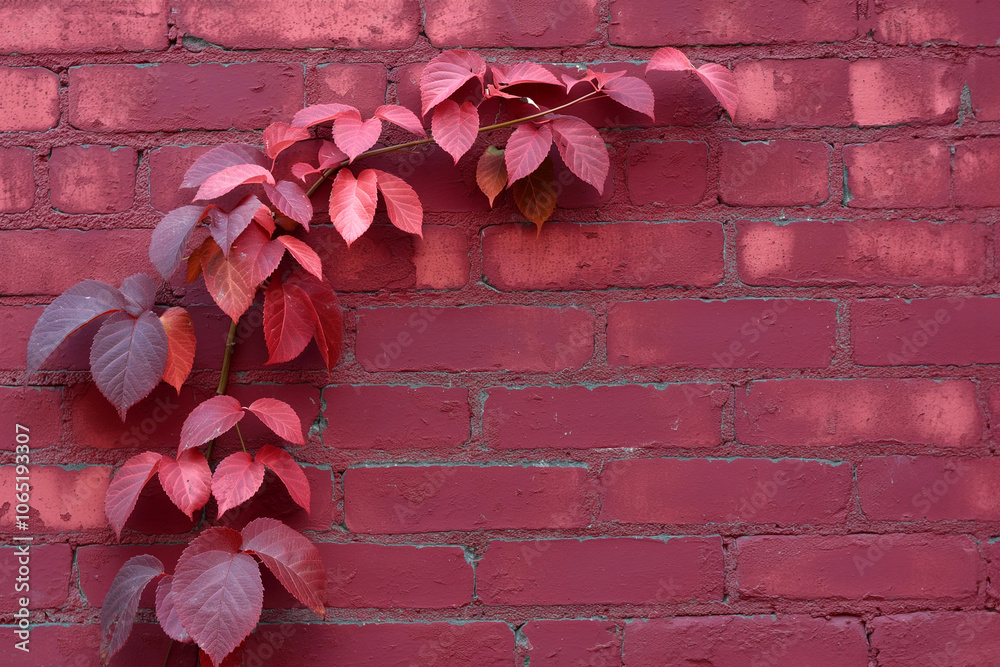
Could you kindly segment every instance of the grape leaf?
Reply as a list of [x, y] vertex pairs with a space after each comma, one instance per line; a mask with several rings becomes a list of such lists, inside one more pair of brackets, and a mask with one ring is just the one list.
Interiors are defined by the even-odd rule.
[[574, 174], [597, 189], [599, 193], [603, 193], [609, 167], [608, 152], [603, 140], [596, 130], [584, 121], [573, 117], [561, 117], [555, 119], [550, 123], [556, 145], [563, 160]]
[[322, 104], [312, 105], [301, 110], [295, 114], [291, 125], [294, 127], [306, 127], [334, 120], [346, 113], [359, 113], [355, 107], [349, 105], [334, 103], [327, 104]]
[[132, 629], [142, 593], [149, 583], [164, 574], [163, 564], [155, 557], [148, 555], [137, 555], [126, 561], [116, 575], [101, 606], [101, 659], [105, 665], [124, 645]]
[[394, 124], [412, 133], [422, 137], [426, 137], [426, 132], [419, 118], [409, 109], [405, 107], [397, 105], [382, 105], [374, 112], [374, 117], [381, 119]]
[[289, 278], [288, 282], [296, 284], [304, 290], [309, 296], [317, 318], [317, 325], [314, 332], [314, 336], [328, 371], [337, 365], [342, 345], [343, 333], [342, 318], [338, 302], [334, 291], [327, 283], [303, 272], [295, 272]]
[[554, 171], [551, 160], [547, 157], [538, 169], [528, 176], [513, 183], [512, 191], [516, 204], [526, 218], [535, 224], [539, 233], [543, 224], [552, 214], [556, 207], [557, 192], [555, 184]]
[[250, 522], [242, 531], [244, 550], [257, 555], [285, 588], [301, 602], [321, 616], [325, 616], [326, 575], [321, 556], [315, 545], [302, 535], [279, 521], [268, 518], [258, 518]]
[[119, 540], [121, 532], [128, 518], [133, 511], [141, 491], [147, 482], [151, 479], [158, 469], [162, 456], [156, 453], [147, 451], [132, 457], [125, 462], [112, 478], [107, 490], [105, 500], [105, 509], [106, 515]]
[[486, 64], [478, 54], [459, 49], [445, 51], [431, 60], [422, 70], [420, 80], [422, 115], [426, 115], [432, 109], [458, 90], [468, 81], [477, 78], [482, 82], [486, 72]]
[[256, 453], [255, 460], [274, 472], [286, 487], [292, 500], [306, 511], [310, 512], [310, 489], [308, 480], [303, 470], [287, 451], [270, 445], [265, 445]]
[[227, 143], [217, 146], [201, 156], [189, 167], [181, 184], [181, 188], [189, 188], [199, 186], [212, 176], [227, 168], [243, 164], [256, 164], [263, 167], [267, 166], [266, 158], [258, 149], [242, 144]]
[[505, 152], [506, 166], [510, 181], [516, 181], [535, 171], [547, 156], [552, 143], [552, 130], [546, 125], [536, 126], [530, 123], [524, 123], [517, 126], [508, 140]]
[[315, 316], [308, 295], [300, 288], [293, 284], [284, 285], [277, 276], [270, 283], [265, 293], [263, 316], [263, 325], [265, 340], [269, 354], [267, 364], [288, 362], [298, 356], [304, 349], [312, 337], [315, 326]]
[[135, 274], [124, 279], [119, 290], [125, 299], [125, 310], [130, 316], [137, 317], [144, 312], [152, 309], [154, 303], [156, 288], [155, 284], [146, 274]]
[[200, 446], [230, 430], [245, 414], [238, 400], [230, 396], [220, 395], [208, 399], [194, 408], [185, 420], [181, 431], [178, 457], [186, 450]]
[[381, 192], [386, 205], [388, 216], [393, 225], [406, 232], [422, 236], [423, 209], [416, 191], [402, 179], [392, 174], [378, 170], [373, 170], [376, 175], [378, 188]]
[[124, 422], [128, 408], [147, 396], [159, 384], [166, 368], [168, 352], [168, 339], [163, 325], [154, 313], [147, 311], [136, 319], [124, 313], [116, 313], [104, 322], [94, 337], [90, 355], [91, 370], [95, 383], [101, 392], [116, 408], [120, 417]]
[[208, 211], [210, 233], [222, 250], [224, 256], [228, 257], [232, 245], [235, 241], [252, 222], [257, 211], [263, 206], [256, 196], [250, 195], [242, 200], [231, 212], [227, 213], [216, 206], [211, 207]]
[[452, 156], [456, 164], [474, 143], [479, 129], [479, 115], [475, 105], [469, 102], [465, 102], [460, 106], [452, 100], [443, 100], [436, 108], [432, 117], [432, 131], [434, 140], [447, 152]]
[[159, 480], [162, 488], [173, 503], [191, 519], [194, 512], [204, 507], [211, 495], [211, 486], [212, 472], [203, 454], [196, 449], [187, 449], [179, 454], [176, 460], [167, 456], [162, 457], [158, 471]]
[[377, 200], [377, 179], [374, 170], [368, 169], [361, 172], [357, 178], [346, 168], [338, 171], [331, 191], [329, 209], [334, 226], [349, 246], [368, 229], [374, 218]]
[[189, 314], [183, 307], [172, 307], [159, 316], [167, 337], [168, 344], [166, 365], [162, 379], [174, 388], [179, 393], [192, 368], [196, 349], [196, 337], [194, 331], [193, 323]]
[[165, 280], [169, 280], [182, 260], [188, 242], [195, 227], [204, 216], [206, 212], [206, 206], [188, 205], [173, 210], [165, 215], [157, 225], [152, 234], [149, 249], [150, 260]]
[[476, 179], [481, 191], [487, 196], [492, 207], [495, 199], [507, 185], [508, 181], [507, 169], [503, 150], [493, 146], [488, 146], [477, 163]]
[[173, 640], [184, 643], [191, 642], [191, 638], [181, 623], [176, 611], [177, 599], [172, 589], [173, 576], [167, 575], [160, 579], [156, 592], [155, 610], [157, 618], [163, 631]]
[[346, 154], [351, 161], [374, 145], [380, 136], [382, 127], [381, 122], [378, 118], [372, 118], [363, 121], [359, 112], [346, 112], [335, 120], [333, 131], [335, 145]]
[[644, 114], [654, 120], [654, 96], [652, 90], [646, 82], [636, 77], [620, 76], [603, 84], [601, 90], [613, 100], [629, 108]]
[[[281, 438], [295, 444], [304, 445], [305, 441], [302, 432], [302, 424], [296, 412], [285, 402], [271, 398], [262, 398], [254, 401], [247, 409], [254, 414], [272, 431]], [[301, 288], [295, 287], [301, 292]]]
[[268, 157], [274, 159], [284, 150], [299, 141], [309, 139], [310, 135], [309, 131], [305, 128], [301, 127], [294, 127], [286, 123], [280, 122], [274, 122], [265, 129], [263, 133], [263, 140], [266, 153]]
[[276, 186], [262, 185], [266, 195], [280, 212], [299, 223], [308, 231], [310, 222], [313, 216], [313, 207], [310, 199], [299, 185], [291, 181], [283, 180], [278, 182]]
[[209, 177], [202, 183], [195, 197], [196, 200], [209, 200], [224, 195], [240, 185], [251, 183], [267, 183], [274, 186], [275, 181], [269, 169], [257, 164], [241, 164], [229, 167]]
[[248, 453], [240, 451], [228, 456], [219, 463], [212, 477], [212, 493], [218, 504], [218, 516], [222, 516], [226, 511], [241, 504], [253, 496], [257, 491], [262, 483], [265, 470], [263, 465], [254, 461]]

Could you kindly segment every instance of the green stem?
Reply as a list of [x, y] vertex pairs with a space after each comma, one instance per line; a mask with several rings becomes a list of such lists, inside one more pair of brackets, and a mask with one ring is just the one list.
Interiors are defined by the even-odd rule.
[[[227, 389], [231, 366], [232, 358], [235, 347], [235, 340], [237, 328], [237, 320], [232, 320], [229, 329], [225, 346], [223, 362], [219, 381], [216, 393], [218, 395], [224, 395]], [[206, 460], [210, 462], [212, 453], [216, 441], [214, 438], [209, 444], [205, 454]]]

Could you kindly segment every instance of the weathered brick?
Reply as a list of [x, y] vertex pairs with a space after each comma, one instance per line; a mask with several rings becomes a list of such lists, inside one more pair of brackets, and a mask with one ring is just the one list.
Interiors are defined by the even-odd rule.
[[304, 85], [301, 65], [255, 62], [225, 65], [212, 63], [194, 65], [165, 63], [148, 66], [120, 65], [91, 65], [71, 68], [69, 74], [69, 122], [78, 129], [97, 131], [140, 131], [260, 129], [277, 120], [288, 121], [302, 105]]
[[944, 61], [924, 58], [885, 58], [857, 60], [850, 64], [849, 97], [854, 123], [861, 126], [912, 124], [947, 124], [957, 121], [963, 82], [959, 68]]
[[16, 443], [15, 438], [18, 431], [17, 424], [27, 427], [31, 450], [37, 450], [63, 444], [63, 416], [62, 412], [63, 392], [62, 388], [33, 387], [12, 387], [0, 386], [0, 427], [3, 433], [13, 434], [8, 438], [0, 442], [0, 450], [14, 451]]
[[586, 467], [506, 466], [394, 466], [388, 467], [351, 467], [344, 473], [344, 506], [349, 530], [363, 533], [411, 533], [456, 530], [569, 528], [587, 525], [590, 515], [587, 505]]
[[[303, 466], [310, 489], [310, 507], [307, 511], [296, 504], [288, 493], [284, 483], [270, 471], [265, 474], [263, 483], [259, 490], [252, 498], [235, 510], [229, 510], [223, 516], [219, 523], [240, 531], [254, 519], [262, 517], [274, 518], [299, 531], [329, 531], [334, 523], [340, 524], [344, 520], [334, 497], [333, 472], [327, 467]], [[155, 515], [143, 532], [155, 534], [157, 523]], [[214, 509], [209, 513], [214, 515]]]
[[484, 413], [484, 434], [491, 446], [503, 449], [639, 447], [675, 446], [684, 447], [711, 447], [722, 443], [722, 408], [728, 400], [729, 392], [720, 385], [696, 384], [668, 385], [662, 388], [645, 386], [563, 387], [529, 387], [522, 389], [494, 388], [489, 390]]
[[1000, 87], [994, 85], [1000, 77], [1000, 58], [984, 56], [970, 59], [967, 75], [967, 84], [970, 90], [971, 102], [976, 121], [995, 121], [1000, 120]]
[[[10, 664], [20, 663], [34, 667], [64, 666], [69, 667], [97, 667], [100, 663], [101, 625], [96, 622], [88, 625], [76, 624], [31, 624], [29, 655], [16, 648], [14, 641], [8, 642], [0, 649], [0, 659]], [[198, 649], [193, 642], [184, 644], [173, 642], [156, 623], [136, 623], [122, 649], [110, 662], [111, 667], [124, 667], [149, 664], [153, 655], [159, 664], [170, 648], [170, 658], [167, 667], [187, 667], [198, 662]], [[13, 638], [8, 626], [3, 629]]]
[[425, 224], [422, 228], [423, 237], [413, 238], [414, 250], [415, 286], [419, 289], [457, 289], [465, 286], [470, 281], [470, 260], [469, 239], [462, 229], [444, 225], [430, 225]]
[[489, 0], [485, 2], [470, 3], [459, 0], [425, 0], [425, 32], [434, 47], [542, 47], [580, 45], [596, 40], [600, 18], [596, 0], [542, 0], [531, 4], [507, 0]]
[[602, 471], [601, 519], [614, 522], [668, 524], [739, 522], [788, 524], [805, 523], [811, 524], [840, 523], [846, 517], [853, 490], [852, 468], [847, 464], [800, 460], [736, 459], [638, 459], [607, 462]]
[[983, 611], [969, 610], [960, 612], [923, 612], [875, 617], [868, 623], [871, 645], [878, 653], [878, 665], [886, 667], [907, 667], [918, 664], [923, 665], [961, 667], [987, 666], [996, 661], [997, 655], [996, 639], [1000, 634], [1000, 615]]
[[0, 22], [5, 28], [0, 38], [0, 53], [105, 52], [163, 50], [169, 46], [167, 22], [170, 2], [166, 0], [136, 0], [123, 7], [103, 0], [82, 0], [71, 2], [56, 0], [40, 0], [29, 2], [9, 2], [0, 7]]
[[844, 146], [843, 154], [847, 177], [845, 201], [848, 206], [858, 208], [888, 208], [943, 207], [949, 204], [950, 176], [950, 150], [943, 141], [915, 139]]
[[[89, 607], [101, 608], [118, 570], [131, 558], [140, 555], [150, 555], [161, 561], [167, 573], [172, 573], [185, 544], [155, 545], [144, 545], [121, 545], [107, 546], [101, 545], [81, 546], [76, 549], [76, 563], [80, 579], [80, 588]], [[151, 610], [155, 604], [155, 592], [158, 582], [154, 582], [143, 591], [139, 607]]]
[[519, 631], [527, 640], [528, 658], [532, 667], [580, 667], [584, 666], [607, 667], [621, 664], [621, 639], [613, 622], [599, 620], [561, 620], [532, 620], [522, 626]]
[[164, 213], [192, 202], [196, 190], [191, 188], [180, 188], [185, 173], [194, 161], [210, 150], [211, 146], [184, 146], [164, 145], [148, 151], [150, 203], [153, 208]]
[[[0, 132], [19, 131], [42, 131], [55, 126], [59, 119], [58, 96], [59, 81], [57, 75], [51, 71], [40, 67], [26, 68], [0, 67], [0, 118]], [[0, 16], [4, 10], [0, 7]]]
[[[19, 601], [27, 597], [32, 615], [36, 617], [38, 609], [58, 608], [66, 602], [68, 596], [73, 559], [71, 547], [67, 544], [32, 544], [21, 542], [12, 546], [0, 547], [0, 570], [7, 585], [0, 593], [0, 613], [17, 612], [22, 606]], [[20, 549], [26, 546], [27, 555]], [[7, 497], [12, 497], [12, 487]]]
[[885, 379], [790, 379], [751, 382], [744, 391], [737, 390], [736, 423], [738, 441], [751, 445], [832, 446], [884, 442], [933, 445], [945, 447], [972, 447], [979, 443], [984, 427], [984, 417], [979, 408], [974, 385], [965, 380]]
[[175, 452], [180, 440], [180, 432], [184, 419], [198, 404], [211, 396], [211, 390], [184, 386], [179, 394], [171, 387], [162, 382], [152, 393], [129, 410], [126, 421], [122, 422], [116, 410], [92, 382], [68, 387], [65, 408], [71, 441], [78, 447], [90, 447], [104, 449], [134, 448], [161, 450], [165, 453]]
[[0, 148], [0, 213], [19, 213], [29, 210], [34, 202], [35, 186], [33, 167], [33, 154], [31, 148], [13, 147], [11, 148]]
[[728, 141], [723, 143], [720, 161], [720, 198], [723, 203], [738, 206], [795, 206], [818, 205], [830, 197], [829, 176], [832, 147], [826, 143], [802, 141], [775, 140], [767, 142], [750, 142]]
[[737, 62], [733, 72], [736, 82], [740, 101], [735, 120], [736, 126], [764, 128], [829, 126], [840, 127], [851, 125], [850, 111], [847, 104], [849, 63], [845, 60], [825, 58], [821, 59], [760, 60], [745, 60]]
[[708, 146], [703, 142], [668, 141], [664, 142], [641, 142], [631, 143], [628, 148], [626, 177], [630, 199], [635, 204], [695, 205], [702, 201], [707, 190]]
[[721, 539], [717, 537], [673, 537], [664, 539], [614, 538], [490, 542], [477, 567], [477, 596], [486, 605], [634, 604], [721, 600], [723, 593], [723, 564]]
[[903, 599], [970, 598], [976, 594], [981, 564], [975, 540], [965, 536], [910, 534], [864, 535], [841, 536], [752, 536], [737, 539], [736, 572], [739, 593], [749, 597], [800, 600], [823, 599]]
[[962, 206], [985, 206], [994, 207], [1000, 205], [1000, 194], [996, 185], [1000, 178], [1000, 138], [978, 138], [959, 142], [955, 148], [954, 170], [955, 174], [955, 203]]
[[617, 303], [608, 313], [608, 362], [615, 366], [646, 367], [674, 366], [708, 368], [825, 367], [830, 364], [835, 344], [836, 303], [822, 301], [740, 299], [724, 301], [674, 300]]
[[[476, 185], [474, 169], [464, 168], [475, 164], [470, 160], [456, 166], [452, 157], [435, 144], [410, 151], [399, 151], [366, 159], [366, 165], [387, 171], [406, 180], [416, 192], [426, 212], [485, 212], [489, 210], [488, 200]], [[419, 102], [415, 110], [419, 115]]]
[[306, 104], [331, 103], [348, 104], [357, 108], [365, 118], [372, 116], [377, 108], [386, 103], [387, 72], [385, 66], [377, 63], [347, 64], [325, 63], [308, 70], [306, 77]]
[[987, 592], [995, 607], [1000, 601], [1000, 538], [992, 538], [989, 543], [983, 545], [986, 556], [989, 562], [988, 565], [987, 575], [989, 582]]
[[876, 41], [888, 44], [907, 45], [919, 45], [931, 42], [954, 43], [965, 46], [995, 46], [1000, 32], [997, 28], [1000, 23], [1000, 7], [993, 3], [976, 0], [886, 0], [876, 5], [868, 23]]
[[[30, 472], [31, 494], [28, 521], [31, 532], [37, 534], [92, 530], [101, 530], [108, 527], [104, 512], [104, 500], [110, 476], [110, 469], [104, 466], [90, 466], [77, 470], [51, 465], [32, 465]], [[5, 465], [0, 468], [0, 489], [13, 489], [15, 484], [15, 465]], [[15, 507], [7, 500], [5, 513], [0, 516], [0, 531], [13, 532], [15, 519]]]
[[984, 280], [986, 273], [986, 230], [982, 225], [903, 220], [891, 221], [835, 221], [803, 220], [794, 222], [742, 221], [737, 222], [737, 257], [740, 279], [750, 285], [778, 286], [831, 285], [951, 285], [974, 284]]
[[64, 213], [114, 213], [129, 210], [134, 200], [137, 151], [129, 147], [89, 146], [67, 146], [54, 148], [49, 159], [50, 199], [52, 206]]
[[486, 282], [502, 290], [544, 290], [605, 289], [610, 287], [707, 286], [717, 284], [722, 280], [724, 235], [720, 224], [713, 222], [663, 224], [621, 222], [612, 224], [582, 225], [562, 223], [545, 227], [540, 235], [523, 225], [501, 225], [488, 227], [482, 232], [483, 271]]

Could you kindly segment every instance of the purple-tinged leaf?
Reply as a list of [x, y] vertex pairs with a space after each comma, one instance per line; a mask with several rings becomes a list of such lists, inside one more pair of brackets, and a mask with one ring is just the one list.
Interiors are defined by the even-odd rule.
[[132, 629], [142, 592], [151, 581], [164, 574], [163, 564], [151, 555], [137, 555], [125, 562], [115, 577], [101, 607], [101, 643], [100, 650], [102, 662], [106, 664], [124, 645]]
[[120, 290], [125, 299], [125, 311], [136, 318], [144, 312], [152, 309], [154, 302], [156, 290], [156, 286], [152, 279], [144, 274], [135, 274], [123, 280]]
[[152, 262], [165, 280], [169, 280], [182, 260], [188, 242], [195, 227], [204, 216], [206, 212], [206, 207], [198, 205], [188, 205], [175, 209], [164, 216], [153, 231], [149, 248], [149, 255]]
[[459, 49], [452, 49], [444, 52], [432, 59], [422, 70], [420, 81], [422, 115], [426, 115], [430, 110], [445, 100], [473, 78], [477, 78], [482, 82], [486, 72], [486, 64], [478, 54]]
[[[301, 445], [306, 444], [302, 432], [302, 424], [296, 412], [285, 402], [271, 398], [261, 398], [254, 401], [247, 409], [254, 414], [273, 432], [281, 438], [292, 443]], [[300, 291], [304, 291], [294, 285], [289, 285]]]
[[222, 516], [226, 511], [241, 504], [252, 497], [257, 491], [262, 483], [265, 470], [263, 465], [252, 460], [250, 454], [241, 451], [230, 455], [223, 459], [217, 466], [212, 478], [212, 493], [218, 503], [218, 516]]
[[256, 164], [265, 168], [268, 164], [264, 155], [256, 148], [242, 144], [226, 143], [216, 147], [199, 157], [188, 169], [181, 184], [181, 188], [189, 188], [199, 186], [212, 176], [227, 168], [243, 164]]
[[250, 522], [242, 531], [244, 551], [256, 554], [285, 588], [301, 602], [321, 616], [325, 616], [326, 575], [322, 559], [316, 546], [302, 535], [279, 521], [268, 518], [259, 518]]
[[220, 395], [208, 399], [194, 408], [185, 420], [181, 431], [178, 457], [186, 450], [200, 446], [225, 433], [241, 420], [245, 414], [238, 400], [230, 396]]
[[128, 408], [147, 396], [159, 383], [165, 371], [168, 353], [168, 339], [163, 325], [154, 313], [147, 311], [136, 319], [124, 313], [115, 314], [103, 323], [94, 338], [90, 356], [92, 374], [98, 388], [117, 410], [121, 419], [125, 420]]
[[456, 164], [475, 142], [479, 127], [479, 114], [475, 105], [469, 102], [465, 102], [460, 106], [452, 100], [444, 100], [436, 106], [432, 119], [432, 131], [434, 140], [447, 152], [452, 156]]
[[409, 109], [405, 107], [397, 105], [384, 105], [375, 110], [374, 117], [381, 119], [396, 125], [406, 130], [411, 133], [422, 137], [426, 137], [426, 131], [418, 117]]
[[181, 623], [176, 611], [177, 599], [172, 589], [173, 576], [167, 575], [159, 580], [156, 593], [155, 607], [157, 618], [164, 633], [172, 639], [182, 643], [187, 643], [193, 641]]
[[536, 126], [530, 123], [523, 123], [518, 125], [509, 138], [505, 149], [505, 159], [509, 182], [513, 182], [525, 177], [537, 169], [542, 162], [548, 155], [552, 142], [552, 130], [546, 125]]
[[564, 162], [574, 174], [597, 189], [599, 193], [603, 193], [609, 167], [609, 159], [605, 143], [597, 131], [585, 121], [572, 117], [561, 117], [552, 120], [550, 124], [556, 145]]
[[340, 117], [346, 113], [359, 113], [355, 107], [349, 105], [334, 103], [312, 105], [305, 108], [296, 113], [291, 124], [294, 127], [307, 127], [318, 124], [333, 121]]
[[313, 206], [304, 189], [292, 181], [281, 180], [274, 187], [264, 183], [263, 187], [266, 195], [280, 212], [300, 224], [308, 231], [310, 222], [313, 216]]
[[228, 257], [232, 245], [235, 241], [252, 222], [256, 213], [263, 205], [256, 196], [250, 195], [245, 198], [231, 211], [227, 213], [216, 207], [211, 207], [208, 212], [209, 226], [211, 234], [221, 249], [224, 256]]
[[135, 506], [141, 492], [146, 483], [153, 477], [157, 470], [162, 458], [160, 454], [147, 451], [132, 457], [125, 462], [113, 476], [107, 490], [105, 500], [105, 509], [106, 515], [119, 540], [121, 532]]

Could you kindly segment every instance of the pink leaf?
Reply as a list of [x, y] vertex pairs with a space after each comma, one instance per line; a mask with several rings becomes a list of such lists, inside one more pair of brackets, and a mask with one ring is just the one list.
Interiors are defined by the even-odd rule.
[[262, 483], [265, 470], [263, 465], [253, 461], [250, 455], [245, 452], [236, 452], [223, 459], [218, 465], [212, 477], [212, 493], [218, 504], [218, 516], [222, 516], [226, 511], [241, 504], [252, 497], [257, 491]]
[[[271, 398], [261, 398], [253, 402], [247, 409], [254, 414], [271, 430], [281, 438], [295, 444], [304, 445], [305, 441], [302, 432], [302, 424], [296, 412], [285, 402]], [[291, 285], [301, 291], [301, 288]]]
[[149, 555], [138, 555], [125, 562], [115, 577], [101, 607], [101, 659], [105, 665], [124, 645], [132, 629], [142, 593], [149, 582], [164, 574], [163, 564], [156, 558]]
[[303, 470], [287, 451], [270, 445], [265, 445], [256, 453], [255, 460], [274, 472], [286, 487], [292, 500], [306, 511], [310, 512], [310, 489], [308, 480]]
[[582, 180], [590, 184], [602, 194], [609, 169], [609, 159], [607, 149], [603, 140], [595, 129], [582, 120], [571, 117], [554, 118], [550, 123], [556, 145], [563, 160], [572, 172]]
[[205, 214], [206, 206], [189, 205], [175, 209], [164, 216], [153, 231], [149, 248], [149, 255], [152, 262], [165, 280], [169, 280], [184, 257], [187, 244], [195, 227]]
[[196, 339], [192, 320], [186, 309], [179, 307], [172, 307], [159, 316], [166, 334], [168, 342], [167, 359], [164, 374], [162, 379], [174, 388], [179, 393], [192, 368], [196, 349]]
[[95, 383], [101, 392], [114, 406], [124, 422], [128, 408], [147, 396], [159, 384], [166, 368], [168, 349], [168, 341], [165, 329], [159, 319], [154, 313], [147, 311], [137, 318], [121, 313], [114, 314], [102, 324], [94, 338], [90, 355], [91, 370]]
[[302, 188], [292, 181], [282, 180], [275, 187], [264, 183], [263, 188], [267, 196], [278, 210], [280, 212], [300, 224], [308, 231], [310, 222], [313, 216], [313, 207], [311, 201]]
[[294, 127], [307, 127], [321, 123], [332, 121], [340, 117], [346, 113], [359, 113], [355, 107], [349, 105], [334, 103], [312, 105], [301, 110], [295, 114], [291, 125]]
[[270, 235], [257, 225], [250, 225], [234, 244], [233, 249], [235, 256], [233, 260], [239, 271], [247, 277], [250, 286], [255, 289], [277, 268], [284, 253], [285, 249], [283, 245], [270, 239]]
[[156, 592], [155, 610], [157, 618], [163, 631], [173, 640], [184, 643], [191, 642], [191, 638], [181, 623], [176, 611], [177, 599], [172, 587], [173, 577], [168, 575], [160, 579]]
[[623, 76], [625, 72], [621, 70], [609, 71], [611, 72], [587, 69], [584, 80], [594, 81], [598, 88], [603, 88], [610, 82]]
[[333, 142], [323, 140], [318, 150], [319, 169], [324, 170], [333, 167], [338, 166], [348, 159], [347, 155], [337, 147]]
[[654, 96], [652, 90], [646, 82], [636, 77], [622, 76], [606, 82], [602, 88], [603, 92], [616, 102], [650, 117], [654, 119]]
[[729, 115], [731, 119], [735, 118], [738, 106], [738, 90], [732, 72], [723, 66], [713, 63], [707, 63], [700, 66], [695, 72], [706, 85]]
[[252, 222], [256, 213], [262, 206], [261, 202], [256, 196], [250, 195], [242, 200], [233, 210], [227, 213], [216, 207], [212, 207], [208, 212], [209, 226], [211, 234], [222, 250], [224, 256], [228, 257], [231, 246], [235, 241]]
[[672, 47], [663, 47], [654, 53], [646, 68], [646, 74], [653, 70], [672, 71], [680, 71], [690, 69], [694, 69], [693, 65], [684, 53], [677, 49]]
[[259, 518], [250, 522], [242, 531], [244, 549], [257, 555], [285, 588], [306, 606], [321, 615], [325, 615], [326, 575], [322, 559], [317, 548], [305, 537], [277, 520], [266, 518]]
[[291, 170], [293, 175], [300, 180], [305, 181], [306, 177], [314, 173], [320, 172], [322, 170], [304, 162], [299, 162], [292, 165]]
[[222, 196], [240, 185], [248, 183], [260, 183], [264, 182], [273, 185], [274, 179], [270, 171], [265, 167], [255, 164], [240, 164], [222, 170], [206, 179], [197, 192], [195, 199], [200, 200], [207, 200]]
[[387, 121], [401, 127], [411, 133], [422, 137], [426, 137], [426, 131], [418, 117], [409, 109], [405, 107], [397, 105], [384, 105], [375, 110], [374, 117]]
[[309, 295], [317, 317], [317, 325], [314, 332], [314, 336], [328, 370], [332, 370], [337, 363], [342, 345], [343, 331], [343, 325], [339, 305], [335, 294], [331, 287], [324, 281], [300, 272], [294, 272], [288, 282], [298, 285]]
[[263, 133], [263, 140], [266, 153], [268, 157], [274, 159], [284, 150], [299, 141], [309, 139], [310, 135], [309, 131], [302, 127], [294, 127], [288, 124], [281, 122], [275, 122], [268, 126]]
[[317, 253], [306, 243], [297, 238], [290, 236], [280, 236], [276, 240], [284, 245], [295, 260], [307, 271], [319, 279], [322, 279], [322, 267], [321, 260]]
[[220, 395], [208, 399], [194, 408], [185, 420], [181, 431], [178, 457], [186, 450], [200, 446], [225, 433], [241, 420], [245, 414], [238, 400], [230, 396]]
[[422, 227], [423, 209], [416, 191], [402, 179], [396, 176], [380, 170], [374, 170], [376, 175], [378, 188], [382, 193], [386, 206], [388, 215], [392, 224], [403, 231], [422, 236]]
[[269, 354], [267, 364], [288, 362], [298, 356], [304, 349], [312, 337], [315, 325], [315, 318], [308, 295], [300, 288], [292, 284], [285, 285], [276, 275], [270, 283], [265, 293], [263, 316], [263, 325], [265, 340]]
[[478, 54], [458, 49], [453, 49], [442, 53], [430, 61], [424, 68], [421, 74], [420, 81], [422, 108], [422, 115], [426, 115], [430, 110], [445, 100], [473, 78], [478, 78], [482, 83], [486, 70], [486, 64]]
[[196, 449], [188, 449], [180, 453], [176, 460], [167, 456], [162, 457], [158, 473], [161, 486], [172, 502], [191, 519], [194, 513], [204, 507], [211, 495], [211, 486], [212, 472], [203, 454]]
[[347, 154], [351, 161], [374, 145], [380, 136], [382, 127], [381, 122], [377, 117], [362, 121], [360, 114], [352, 111], [341, 116], [335, 121], [333, 131], [334, 140], [337, 147]]
[[494, 83], [500, 88], [525, 83], [538, 83], [558, 86], [563, 85], [554, 74], [541, 65], [529, 62], [523, 62], [507, 67], [492, 65], [493, 79]]
[[338, 170], [331, 192], [329, 210], [334, 226], [349, 245], [364, 233], [373, 221], [377, 200], [377, 180], [374, 171], [369, 169], [362, 171], [357, 180], [348, 168]]
[[135, 318], [144, 312], [152, 309], [154, 302], [156, 290], [156, 285], [146, 274], [135, 274], [124, 279], [119, 290], [125, 299], [125, 310]]
[[107, 489], [105, 501], [105, 509], [106, 515], [119, 540], [121, 532], [128, 518], [134, 509], [139, 496], [143, 488], [156, 472], [161, 460], [162, 455], [152, 452], [143, 452], [127, 460], [114, 475]]
[[547, 156], [552, 143], [552, 131], [547, 125], [537, 126], [530, 123], [521, 123], [513, 132], [507, 142], [505, 153], [505, 160], [509, 181], [513, 182], [525, 177], [535, 171], [541, 163]]
[[265, 156], [256, 148], [242, 144], [226, 143], [218, 146], [204, 154], [195, 161], [187, 171], [181, 185], [182, 189], [199, 186], [212, 176], [227, 168], [244, 164], [254, 164], [264, 167], [268, 166]]
[[476, 138], [479, 127], [479, 115], [475, 106], [469, 102], [465, 102], [460, 106], [452, 100], [446, 100], [437, 105], [432, 120], [432, 131], [434, 140], [453, 157], [455, 164], [471, 148]]

